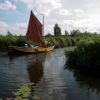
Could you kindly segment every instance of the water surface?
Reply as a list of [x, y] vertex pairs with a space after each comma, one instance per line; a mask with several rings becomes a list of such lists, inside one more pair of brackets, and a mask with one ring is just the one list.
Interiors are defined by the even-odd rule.
[[64, 69], [64, 67], [66, 60], [64, 54], [64, 49], [56, 49], [52, 52], [44, 53], [28, 55], [19, 56], [15, 57], [16, 56], [11, 57], [7, 56], [7, 54], [3, 53], [5, 54], [0, 53], [0, 97], [5, 96], [10, 96], [12, 91], [14, 91], [22, 84], [28, 82], [34, 82], [36, 86], [35, 91], [34, 89], [34, 94], [39, 95], [41, 98], [41, 100], [83, 100], [100, 100], [100, 79], [98, 78], [88, 77], [77, 72], [68, 70], [69, 69]]

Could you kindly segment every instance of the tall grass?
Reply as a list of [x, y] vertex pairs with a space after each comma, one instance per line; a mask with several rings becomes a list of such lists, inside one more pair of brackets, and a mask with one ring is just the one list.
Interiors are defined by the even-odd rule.
[[[49, 34], [45, 36], [44, 35], [44, 39], [48, 41], [53, 45], [55, 45], [56, 48], [60, 48], [70, 46], [74, 46], [80, 41], [84, 39], [88, 39], [86, 38], [90, 39], [89, 38], [97, 37], [100, 35], [91, 34], [87, 33], [89, 34], [79, 32], [77, 35], [75, 30], [75, 33], [68, 35], [64, 35], [54, 36], [50, 34]], [[7, 51], [9, 45], [13, 45], [22, 46], [26, 43], [30, 44], [31, 43], [32, 45], [33, 42], [25, 40], [25, 36], [19, 36], [13, 35], [10, 33], [9, 32], [6, 36], [0, 35], [0, 51]]]
[[79, 42], [74, 50], [69, 52], [66, 52], [66, 54], [68, 58], [67, 65], [68, 63], [71, 67], [75, 67], [73, 68], [84, 70], [96, 72], [94, 71], [100, 71], [100, 53], [99, 55], [100, 51], [100, 37], [96, 37], [94, 38], [90, 38], [84, 39]]
[[25, 43], [29, 43], [30, 41], [25, 40], [25, 37], [23, 36], [15, 36], [11, 35], [11, 36], [8, 35], [4, 36], [0, 35], [0, 51], [7, 51], [8, 50], [8, 46], [11, 45], [24, 46]]
[[56, 46], [57, 47], [65, 47], [74, 45], [75, 43], [72, 42], [75, 40], [70, 37], [66, 36], [46, 36], [45, 39], [51, 43], [51, 44]]

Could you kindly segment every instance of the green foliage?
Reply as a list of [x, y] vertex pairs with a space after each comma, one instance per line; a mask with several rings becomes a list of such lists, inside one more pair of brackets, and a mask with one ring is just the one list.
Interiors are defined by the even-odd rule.
[[10, 31], [8, 31], [6, 36], [10, 36], [8, 37], [12, 36], [12, 33]]
[[29, 97], [30, 96], [30, 92], [31, 90], [29, 85], [27, 84], [22, 85], [16, 92], [13, 92], [13, 94], [16, 98], [18, 96], [25, 97]]
[[40, 100], [40, 97], [35, 95], [32, 99], [35, 100]]
[[72, 46], [72, 43], [73, 39], [69, 37], [63, 36], [56, 36], [58, 37], [52, 36], [46, 36], [45, 39], [51, 43], [51, 44], [56, 46], [57, 47], [63, 47]]
[[52, 37], [53, 35], [49, 33], [44, 37]]
[[15, 44], [16, 38], [15, 37], [10, 35], [4, 36], [1, 35], [0, 38], [0, 51], [6, 51], [8, 47], [8, 45], [12, 45]]
[[77, 36], [81, 34], [82, 33], [78, 30], [72, 30], [70, 33], [71, 36]]
[[83, 69], [81, 70], [85, 69], [83, 70], [96, 71], [100, 71], [100, 54], [99, 56], [100, 48], [100, 38], [98, 37], [96, 38], [86, 39], [82, 40], [78, 43], [76, 48], [72, 51], [67, 52], [66, 55], [68, 55], [68, 59], [67, 63], [72, 66], [74, 66], [74, 68]]
[[[49, 33], [45, 36], [43, 38], [50, 42], [51, 44], [57, 46], [55, 47], [60, 47], [73, 46], [77, 45], [79, 41], [80, 42], [82, 40], [86, 39], [90, 39], [99, 38], [100, 36], [100, 35], [96, 34], [97, 33], [92, 33], [92, 34], [88, 32], [81, 32], [78, 30], [72, 30], [70, 35], [67, 35], [67, 29], [65, 32], [66, 33], [65, 35], [57, 34], [60, 32], [57, 32], [59, 29], [57, 29], [56, 33], [56, 35], [54, 36]], [[33, 44], [41, 46], [41, 44], [37, 43], [32, 43], [34, 42], [25, 40], [25, 36], [20, 36], [12, 35], [12, 33], [8, 31], [7, 35], [6, 36], [0, 35], [0, 51], [6, 51], [8, 50], [8, 46], [11, 45], [23, 46], [27, 43], [28, 44]], [[57, 23], [56, 25], [58, 27], [59, 27]]]
[[20, 35], [16, 41], [16, 45], [20, 46], [24, 46], [26, 42], [25, 38], [21, 36]]
[[61, 35], [61, 29], [58, 24], [55, 24], [54, 29], [54, 35], [56, 36]]
[[25, 84], [24, 84], [18, 89], [14, 92], [11, 93], [14, 95], [14, 98], [15, 96], [14, 100], [30, 100], [29, 98], [31, 98], [31, 100], [35, 100], [40, 100], [40, 97], [35, 95], [32, 95], [31, 90], [34, 89], [34, 83], [27, 83]]
[[65, 30], [65, 35], [68, 36], [69, 34], [67, 30]]
[[24, 46], [26, 42], [28, 44], [33, 44], [31, 43], [33, 42], [25, 40], [25, 37], [23, 36], [15, 36], [10, 34], [12, 33], [10, 33], [5, 36], [1, 35], [0, 38], [0, 51], [7, 51], [8, 50], [8, 46], [11, 45]]

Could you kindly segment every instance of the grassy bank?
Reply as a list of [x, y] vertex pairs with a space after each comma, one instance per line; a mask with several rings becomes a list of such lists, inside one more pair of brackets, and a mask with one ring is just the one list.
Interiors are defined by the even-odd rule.
[[71, 67], [76, 69], [83, 70], [90, 72], [95, 72], [100, 71], [100, 54], [99, 56], [100, 50], [100, 38], [99, 36], [97, 37], [93, 37], [81, 40], [77, 45], [75, 49], [74, 50], [66, 51], [66, 57], [68, 57], [67, 64]]
[[19, 36], [9, 35], [5, 35], [7, 36], [0, 35], [0, 52], [4, 51], [8, 51], [8, 46], [11, 45], [24, 46], [26, 42], [27, 43], [32, 43], [29, 41], [25, 40], [25, 37], [23, 36]]
[[[33, 42], [25, 40], [25, 36], [19, 36], [9, 35], [11, 36], [8, 35], [4, 36], [0, 35], [0, 52], [3, 51], [7, 51], [8, 50], [8, 46], [11, 45], [24, 46], [26, 42], [28, 44], [32, 43], [35, 44]], [[75, 44], [74, 41], [74, 39], [70, 37], [64, 36], [55, 36], [57, 37], [53, 36], [45, 36], [44, 39], [48, 41], [53, 45], [55, 45], [56, 48], [60, 47], [64, 47], [71, 46]]]
[[[71, 34], [65, 35], [59, 35], [55, 36], [50, 34], [46, 34], [48, 35], [44, 36], [44, 39], [48, 41], [53, 45], [55, 45], [56, 49], [57, 48], [65, 47], [72, 46], [78, 45], [76, 44], [82, 40], [84, 40], [94, 38], [100, 37], [100, 36], [96, 34], [92, 34], [87, 32], [83, 32], [83, 33], [77, 30], [74, 30], [69, 33]], [[33, 42], [25, 40], [25, 36], [20, 36], [12, 35], [12, 34], [8, 32], [8, 34], [6, 36], [0, 35], [0, 52], [3, 51], [7, 51], [8, 50], [8, 46], [11, 45], [24, 46], [25, 43], [29, 44], [32, 43], [33, 43]]]
[[50, 43], [54, 45], [58, 48], [59, 46], [60, 48], [63, 47], [71, 46], [75, 45], [75, 43], [74, 38], [73, 38], [69, 36], [63, 35], [59, 35], [61, 36], [45, 36], [45, 39], [50, 42]]

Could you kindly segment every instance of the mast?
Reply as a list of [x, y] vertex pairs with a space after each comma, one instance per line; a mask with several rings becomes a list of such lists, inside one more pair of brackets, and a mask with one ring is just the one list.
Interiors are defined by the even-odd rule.
[[42, 35], [44, 36], [44, 13], [43, 16], [43, 31]]

